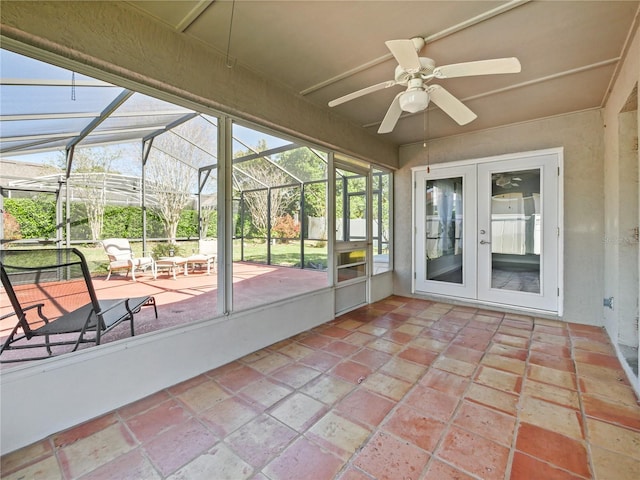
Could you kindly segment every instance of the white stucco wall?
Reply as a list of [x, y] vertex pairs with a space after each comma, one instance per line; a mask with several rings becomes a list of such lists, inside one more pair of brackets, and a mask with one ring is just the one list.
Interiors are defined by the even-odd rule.
[[[637, 92], [635, 99], [635, 111], [627, 103], [633, 91], [640, 83], [640, 34], [637, 29], [631, 40], [622, 65], [603, 110], [604, 132], [604, 153], [605, 213], [604, 274], [605, 297], [614, 297], [613, 308], [605, 308], [603, 314], [604, 325], [614, 345], [637, 346], [639, 341], [637, 328], [638, 298], [638, 271], [640, 267], [637, 263], [639, 246], [632, 230], [640, 225], [638, 199], [638, 167], [640, 156], [638, 152], [639, 120]], [[620, 351], [618, 351], [622, 365], [626, 368], [636, 392], [640, 395], [640, 382], [637, 375], [633, 375]]]
[[196, 376], [264, 347], [333, 319], [334, 294], [332, 289], [325, 289], [257, 309], [214, 319], [207, 319], [191, 324], [98, 346], [87, 350], [11, 368], [0, 375], [0, 454], [4, 454], [30, 444], [47, 436], [101, 415], [167, 387]]
[[574, 114], [545, 119], [431, 141], [427, 149], [420, 144], [401, 147], [400, 153], [400, 169], [395, 176], [395, 275], [394, 294], [411, 295], [411, 242], [412, 208], [411, 168], [427, 164], [427, 150], [432, 164], [559, 147], [564, 147], [564, 303], [564, 320], [594, 325], [602, 325], [603, 265], [604, 200], [603, 183], [603, 130], [600, 110], [593, 110]]

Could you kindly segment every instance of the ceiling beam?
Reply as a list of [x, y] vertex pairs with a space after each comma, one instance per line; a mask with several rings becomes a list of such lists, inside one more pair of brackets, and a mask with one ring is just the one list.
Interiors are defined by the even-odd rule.
[[[532, 0], [512, 0], [504, 4], [438, 32], [429, 36], [425, 37], [425, 44], [430, 43], [490, 19], [530, 2]], [[300, 92], [303, 96], [308, 95], [323, 88], [392, 59], [393, 55], [389, 53], [331, 78], [310, 87]]]
[[176, 26], [176, 30], [182, 33], [186, 31], [197, 18], [212, 4], [214, 0], [201, 0], [188, 12]]
[[79, 135], [72, 140], [67, 146], [67, 150], [74, 147], [86, 137], [102, 123], [129, 98], [135, 93], [130, 90], [124, 89], [101, 113], [99, 117], [97, 117], [86, 126]]
[[[620, 61], [620, 57], [615, 57], [610, 59], [557, 73], [550, 75], [512, 85], [506, 87], [485, 92], [460, 99], [462, 102], [466, 102], [521, 88], [576, 74], [598, 68], [615, 64]], [[414, 113], [403, 113], [401, 118], [406, 118], [424, 113], [424, 110]], [[379, 125], [382, 121], [377, 121], [363, 125], [364, 128], [367, 128]], [[435, 109], [435, 106], [429, 106], [428, 109]]]
[[198, 116], [198, 112], [191, 112], [179, 118], [165, 126], [144, 137], [142, 140], [144, 142], [148, 141], [148, 140], [179, 126]]

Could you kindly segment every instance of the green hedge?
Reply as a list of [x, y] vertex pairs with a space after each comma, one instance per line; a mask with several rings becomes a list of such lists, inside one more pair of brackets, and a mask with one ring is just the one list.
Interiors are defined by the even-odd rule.
[[47, 197], [41, 198], [6, 198], [3, 200], [5, 210], [13, 216], [20, 227], [20, 234], [22, 238], [55, 238], [55, 200]]
[[[4, 198], [4, 204], [5, 210], [14, 217], [20, 227], [20, 234], [22, 239], [39, 238], [55, 238], [55, 200], [46, 197], [42, 198]], [[102, 235], [103, 238], [142, 238], [142, 221], [141, 208], [133, 206], [105, 206]], [[71, 203], [71, 240], [91, 240], [91, 234], [87, 219], [85, 204], [79, 203]], [[198, 238], [198, 215], [196, 210], [184, 210], [181, 214], [177, 232], [178, 238]], [[165, 237], [164, 227], [159, 215], [147, 209], [147, 236], [151, 238], [161, 238]], [[217, 224], [215, 211], [206, 235], [216, 237]]]

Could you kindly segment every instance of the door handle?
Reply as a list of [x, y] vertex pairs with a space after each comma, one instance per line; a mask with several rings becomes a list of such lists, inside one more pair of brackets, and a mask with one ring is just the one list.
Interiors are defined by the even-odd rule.
[[485, 245], [483, 244], [488, 244], [492, 243], [484, 240], [482, 240], [481, 239], [480, 244]]

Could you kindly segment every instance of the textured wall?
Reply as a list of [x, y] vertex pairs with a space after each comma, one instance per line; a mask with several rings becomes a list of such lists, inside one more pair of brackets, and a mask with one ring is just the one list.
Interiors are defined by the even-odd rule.
[[[626, 56], [610, 94], [603, 113], [605, 128], [604, 138], [605, 144], [604, 160], [605, 204], [605, 245], [604, 252], [605, 266], [604, 271], [605, 297], [614, 296], [613, 309], [604, 308], [604, 320], [605, 326], [614, 343], [619, 342], [625, 345], [637, 345], [639, 340], [637, 330], [638, 266], [636, 262], [638, 245], [634, 239], [633, 228], [640, 225], [638, 214], [638, 166], [640, 158], [637, 146], [640, 120], [638, 105], [637, 89], [640, 82], [640, 32], [636, 30], [635, 35], [630, 41]], [[633, 382], [636, 391], [640, 393], [640, 383], [637, 376]]]
[[[600, 110], [585, 112], [515, 125], [432, 141], [429, 146], [429, 159], [431, 164], [558, 147], [564, 147], [564, 318], [568, 321], [598, 325], [602, 323], [604, 200], [603, 183], [603, 130]], [[411, 191], [411, 167], [426, 165], [426, 149], [420, 144], [402, 147], [400, 151], [400, 170], [396, 173], [395, 184], [395, 260], [396, 278], [393, 293], [405, 295], [410, 293], [412, 268], [411, 263]]]

